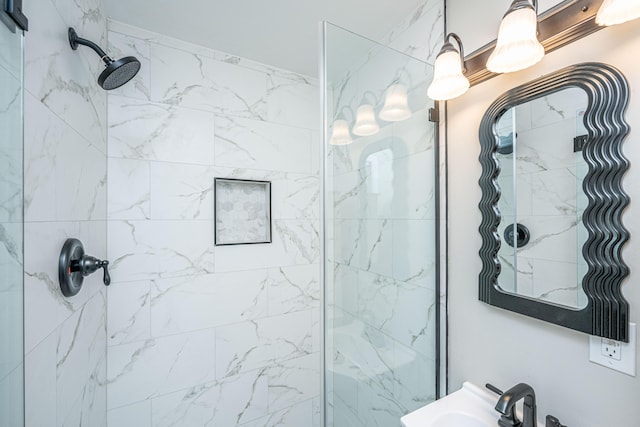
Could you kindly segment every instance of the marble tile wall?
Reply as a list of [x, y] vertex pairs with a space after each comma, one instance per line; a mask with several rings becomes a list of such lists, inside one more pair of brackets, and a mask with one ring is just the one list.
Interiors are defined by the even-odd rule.
[[[107, 291], [108, 307], [108, 425], [113, 426], [318, 426], [320, 405], [319, 284], [319, 160], [320, 120], [318, 83], [312, 79], [115, 22], [109, 22], [109, 44], [116, 57], [120, 52], [139, 56], [143, 68], [133, 82], [109, 94], [108, 173], [109, 256], [112, 261], [113, 282]], [[265, 180], [272, 182], [273, 243], [214, 247], [213, 177]]]
[[[404, 53], [429, 60], [425, 63], [376, 45], [356, 67], [345, 67], [344, 77], [332, 82], [330, 113], [340, 114], [343, 105], [355, 110], [368, 90], [379, 100], [383, 98], [386, 87], [396, 78], [409, 86], [409, 104], [413, 112], [411, 119], [393, 123], [380, 122], [381, 130], [374, 136], [356, 137], [351, 145], [328, 147], [327, 218], [329, 276], [327, 280], [327, 321], [328, 392], [327, 425], [338, 427], [400, 426], [400, 416], [435, 400], [436, 251], [435, 178], [436, 170], [433, 126], [429, 124], [426, 91], [433, 61], [443, 37], [442, 2], [427, 1], [384, 40], [386, 44]], [[332, 34], [334, 41], [340, 39], [339, 35]], [[344, 33], [346, 39], [355, 35]]]
[[99, 274], [86, 278], [80, 294], [70, 298], [64, 298], [58, 288], [57, 264], [60, 250], [66, 238], [73, 237], [82, 240], [88, 253], [101, 258], [106, 258], [107, 159], [106, 94], [96, 83], [101, 66], [94, 52], [88, 49], [71, 50], [67, 38], [67, 28], [73, 25], [81, 36], [106, 47], [107, 27], [100, 0], [44, 0], [36, 2], [25, 2], [24, 11], [31, 21], [25, 40], [25, 106], [24, 202], [25, 360], [25, 409], [27, 426], [106, 425], [106, 291]]
[[587, 301], [581, 286], [581, 280], [586, 271], [586, 266], [581, 254], [582, 246], [586, 240], [586, 230], [581, 222], [581, 216], [586, 206], [586, 197], [581, 187], [586, 171], [586, 165], [581, 152], [573, 152], [573, 137], [588, 134], [581, 119], [587, 104], [586, 93], [580, 89], [574, 88], [555, 93], [516, 107], [514, 122], [510, 114], [502, 119], [498, 131], [504, 134], [510, 133], [515, 122], [517, 140], [513, 154], [498, 155], [503, 168], [499, 180], [502, 191], [499, 207], [504, 216], [499, 230], [502, 236], [505, 227], [513, 226], [514, 218], [529, 229], [531, 236], [530, 242], [518, 250], [516, 261], [513, 248], [503, 244], [499, 254], [503, 267], [500, 279], [501, 286], [507, 290], [573, 307], [580, 307]]
[[21, 70], [20, 68], [22, 37], [21, 33], [13, 34], [6, 25], [0, 24], [0, 103], [0, 425], [23, 425], [23, 320], [23, 235], [22, 219], [23, 188], [22, 181], [23, 171], [22, 155], [23, 151]]

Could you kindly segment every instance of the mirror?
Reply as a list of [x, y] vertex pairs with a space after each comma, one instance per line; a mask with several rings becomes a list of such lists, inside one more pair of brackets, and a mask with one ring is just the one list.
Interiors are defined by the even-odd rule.
[[619, 71], [605, 64], [587, 63], [566, 68], [506, 92], [491, 105], [483, 117], [480, 130], [482, 175], [480, 180], [483, 196], [479, 206], [483, 216], [480, 228], [483, 244], [480, 253], [483, 263], [480, 279], [480, 299], [486, 303], [592, 334], [622, 341], [627, 341], [628, 305], [621, 292], [621, 283], [628, 271], [620, 255], [622, 245], [628, 240], [628, 233], [621, 223], [621, 214], [629, 200], [619, 183], [629, 164], [621, 153], [621, 144], [629, 129], [623, 118], [628, 98], [628, 88], [625, 78]]
[[[502, 242], [498, 255], [501, 266], [498, 282], [500, 290], [576, 308], [585, 308], [587, 300], [581, 284], [587, 268], [581, 250], [587, 238], [587, 232], [582, 223], [582, 215], [588, 201], [581, 187], [587, 170], [580, 144], [588, 136], [583, 120], [588, 101], [586, 91], [572, 86], [511, 107], [495, 122], [498, 141], [497, 158], [500, 164], [500, 173], [496, 181], [501, 190], [498, 208], [501, 213], [501, 222], [498, 229]], [[514, 244], [514, 235], [518, 244]]]

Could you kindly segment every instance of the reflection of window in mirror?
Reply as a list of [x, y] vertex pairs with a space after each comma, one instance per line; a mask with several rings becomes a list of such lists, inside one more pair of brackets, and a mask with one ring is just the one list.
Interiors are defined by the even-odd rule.
[[[515, 173], [515, 164], [513, 160], [513, 153], [517, 129], [515, 109], [509, 109], [499, 118], [496, 124], [496, 132], [498, 143], [497, 154], [501, 168], [500, 177], [498, 182], [501, 190], [501, 196], [498, 202], [498, 207], [502, 215], [501, 220], [501, 237], [507, 229], [516, 227], [515, 219], [516, 193], [515, 188], [517, 184], [514, 179]], [[498, 254], [502, 269], [499, 282], [502, 289], [513, 293], [524, 294], [519, 291], [519, 286], [525, 283], [523, 276], [517, 280], [514, 272], [518, 270], [517, 261], [513, 247], [503, 243]]]
[[[585, 307], [587, 302], [581, 284], [587, 267], [582, 256], [582, 248], [588, 235], [582, 224], [582, 215], [588, 201], [582, 190], [582, 181], [587, 171], [585, 162], [579, 149], [581, 139], [587, 132], [583, 122], [584, 114], [588, 101], [586, 92], [578, 88], [568, 88], [521, 104], [505, 112], [496, 123], [495, 130], [498, 141], [497, 157], [500, 163], [498, 182], [501, 192], [498, 207], [501, 213], [501, 222], [498, 230], [503, 241], [498, 254], [502, 269], [499, 278], [500, 287], [506, 291], [575, 308]], [[516, 249], [505, 242], [504, 235], [509, 227], [515, 234], [517, 224], [525, 225], [530, 234], [528, 243]]]
[[367, 155], [365, 162], [366, 186], [369, 199], [369, 204], [373, 211], [381, 214], [388, 211], [391, 207], [393, 196], [393, 179], [394, 175], [393, 168], [393, 151], [388, 148]]

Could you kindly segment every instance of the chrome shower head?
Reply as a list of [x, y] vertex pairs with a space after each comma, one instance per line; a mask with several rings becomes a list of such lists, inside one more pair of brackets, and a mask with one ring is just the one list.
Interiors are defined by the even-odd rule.
[[98, 83], [103, 89], [108, 90], [115, 89], [125, 84], [133, 78], [138, 72], [141, 66], [137, 58], [130, 56], [115, 60], [111, 59], [98, 45], [88, 40], [78, 37], [74, 28], [68, 28], [68, 34], [69, 42], [72, 49], [76, 50], [79, 45], [87, 46], [94, 50], [102, 59], [106, 66], [105, 70], [101, 73], [98, 79]]

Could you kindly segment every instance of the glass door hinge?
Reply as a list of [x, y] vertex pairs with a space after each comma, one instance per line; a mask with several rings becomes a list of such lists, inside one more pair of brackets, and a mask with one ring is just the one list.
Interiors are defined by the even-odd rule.
[[430, 108], [429, 111], [429, 121], [431, 122], [438, 123], [439, 121], [439, 110], [436, 108]]
[[23, 14], [22, 9], [22, 0], [4, 0], [4, 10], [12, 19], [18, 27], [25, 31], [29, 30], [28, 29], [28, 21], [27, 17]]

